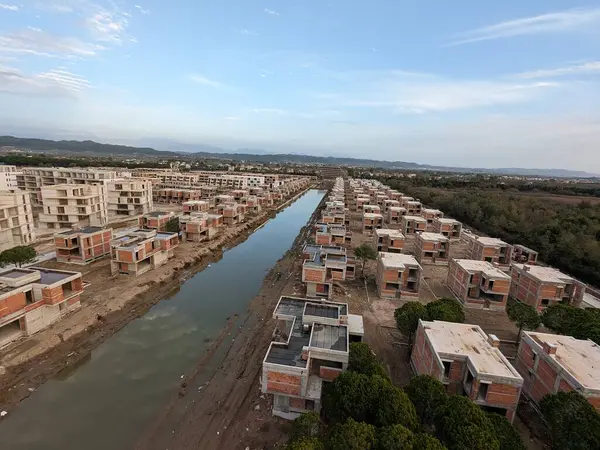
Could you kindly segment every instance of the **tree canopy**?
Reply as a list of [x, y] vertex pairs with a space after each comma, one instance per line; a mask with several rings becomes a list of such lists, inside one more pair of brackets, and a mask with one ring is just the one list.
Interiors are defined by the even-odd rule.
[[421, 375], [412, 378], [408, 386], [405, 387], [405, 391], [415, 407], [417, 415], [421, 423], [426, 426], [433, 426], [435, 417], [444, 405], [448, 397], [445, 387], [441, 382], [428, 375]]
[[373, 260], [377, 259], [378, 253], [376, 249], [367, 243], [364, 243], [354, 249], [354, 254], [357, 259], [361, 260], [362, 264], [362, 272], [364, 276], [364, 266], [368, 260]]
[[450, 322], [463, 323], [465, 320], [465, 314], [462, 305], [457, 300], [449, 298], [442, 298], [426, 305], [428, 320], [432, 321], [435, 320]]
[[24, 264], [30, 263], [34, 261], [37, 255], [36, 251], [30, 246], [17, 246], [6, 250], [0, 253], [0, 266], [5, 266], [10, 264], [14, 264], [15, 266], [20, 267]]
[[595, 309], [583, 309], [564, 304], [555, 304], [545, 309], [541, 316], [541, 319], [545, 326], [557, 333], [572, 336], [578, 339], [590, 339], [600, 345], [600, 314]]
[[376, 428], [372, 425], [362, 422], [358, 422], [350, 418], [346, 422], [334, 425], [328, 434], [327, 445], [327, 450], [368, 450], [373, 449], [376, 441]]
[[165, 227], [165, 231], [172, 233], [179, 233], [180, 231], [180, 227], [179, 218], [175, 217], [173, 217], [166, 223]]
[[488, 413], [487, 417], [494, 429], [500, 444], [500, 450], [526, 450], [525, 446], [515, 427], [503, 416], [493, 413]]
[[540, 316], [536, 310], [531, 306], [515, 300], [508, 302], [506, 310], [509, 319], [519, 327], [518, 339], [520, 339], [522, 329], [535, 330], [540, 326], [541, 320]]
[[379, 361], [371, 349], [366, 343], [360, 342], [350, 343], [348, 370], [349, 370], [367, 375], [378, 375], [383, 378], [390, 379], [385, 369]]
[[414, 433], [401, 425], [392, 425], [394, 426], [385, 427], [380, 429], [377, 434], [377, 441], [375, 448], [378, 450], [409, 450], [414, 448]]

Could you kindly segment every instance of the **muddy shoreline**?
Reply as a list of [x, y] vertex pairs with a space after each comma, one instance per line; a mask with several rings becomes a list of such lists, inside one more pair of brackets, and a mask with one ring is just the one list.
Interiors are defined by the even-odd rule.
[[[125, 302], [120, 308], [100, 316], [82, 331], [64, 339], [47, 350], [21, 363], [5, 367], [6, 373], [0, 376], [0, 410], [9, 412], [49, 379], [72, 370], [89, 358], [93, 350], [124, 327], [133, 320], [142, 316], [152, 307], [160, 301], [174, 295], [185, 281], [206, 268], [209, 264], [219, 260], [225, 251], [240, 244], [279, 212], [316, 186], [310, 186], [281, 205], [265, 211], [251, 218], [237, 230], [237, 234], [233, 238], [226, 230], [212, 241], [204, 244], [197, 254], [179, 261], [164, 273], [160, 282], [150, 281], [145, 284], [144, 289]], [[84, 308], [94, 306], [94, 302]]]

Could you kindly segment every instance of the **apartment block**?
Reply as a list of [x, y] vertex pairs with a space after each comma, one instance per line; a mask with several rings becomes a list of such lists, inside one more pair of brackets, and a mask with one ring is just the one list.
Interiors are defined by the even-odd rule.
[[442, 234], [452, 240], [460, 240], [462, 232], [462, 223], [453, 219], [447, 218], [438, 218], [433, 220], [433, 232]]
[[541, 311], [547, 307], [559, 303], [567, 303], [576, 306], [580, 306], [583, 300], [586, 288], [584, 284], [554, 268], [549, 267], [533, 266], [521, 264], [512, 264], [510, 271], [512, 281], [510, 293], [512, 297]]
[[323, 383], [332, 381], [340, 374], [347, 369], [350, 343], [363, 341], [364, 329], [362, 316], [349, 314], [347, 304], [292, 297], [281, 297], [272, 315], [276, 322], [276, 328], [273, 334], [274, 338], [269, 347], [263, 362], [261, 377], [261, 389], [263, 393], [273, 395], [273, 414], [280, 417], [291, 420], [308, 411], [320, 412]]
[[179, 219], [181, 229], [184, 241], [188, 241], [199, 242], [212, 239], [218, 234], [219, 229], [223, 224], [222, 216], [203, 212], [199, 212], [189, 215], [185, 215]]
[[383, 217], [381, 214], [364, 212], [362, 218], [362, 233], [368, 235], [373, 235], [375, 231], [383, 226]]
[[508, 267], [512, 260], [513, 246], [497, 238], [473, 236], [471, 246], [471, 259], [477, 260], [486, 261]]
[[130, 178], [131, 179], [121, 179], [107, 182], [108, 198], [108, 212], [110, 218], [117, 218], [124, 216], [123, 218], [137, 216], [149, 213], [153, 210], [153, 189], [151, 180]]
[[478, 325], [437, 321], [430, 322], [419, 320], [410, 361], [412, 370], [418, 375], [430, 375], [443, 383], [451, 394], [465, 395], [486, 411], [495, 412], [506, 417], [511, 423], [514, 419], [524, 382], [523, 378], [519, 373], [508, 361], [498, 348], [500, 340], [494, 335], [486, 335]]
[[65, 271], [33, 267], [7, 270], [0, 273], [0, 348], [19, 338], [31, 335], [58, 321], [68, 313], [80, 306], [80, 295], [83, 291], [83, 283], [79, 272]]
[[442, 234], [426, 232], [421, 232], [416, 234], [415, 243], [415, 255], [420, 264], [424, 264], [447, 265], [450, 259], [450, 240]]
[[600, 347], [591, 340], [581, 340], [570, 336], [549, 334], [529, 331], [522, 331], [516, 362], [517, 369], [525, 381], [523, 391], [525, 395], [537, 403], [546, 395], [576, 390], [589, 401], [599, 413], [600, 410]]
[[511, 283], [511, 278], [504, 272], [489, 262], [463, 259], [452, 259], [449, 264], [447, 280], [447, 285], [454, 294], [462, 303], [465, 307], [489, 309], [494, 310], [504, 310], [508, 299]]
[[341, 281], [354, 278], [356, 265], [354, 258], [348, 257], [345, 247], [313, 245], [307, 244], [303, 250], [302, 282], [307, 285], [307, 297], [316, 297], [331, 298], [333, 291], [333, 283], [336, 281]]
[[346, 230], [346, 227], [341, 225], [318, 223], [315, 226], [315, 242], [317, 245], [338, 246], [347, 246], [351, 245], [352, 233]]
[[418, 298], [422, 268], [417, 261], [412, 255], [384, 252], [380, 252], [377, 261], [377, 271], [376, 278], [379, 297], [392, 298]]
[[192, 201], [187, 201], [182, 204], [183, 212], [184, 215], [188, 215], [193, 213], [204, 212], [208, 212], [210, 208], [210, 202], [207, 200], [196, 200]]
[[223, 216], [223, 223], [228, 226], [236, 225], [243, 222], [245, 217], [246, 211], [246, 206], [241, 204], [235, 203], [231, 203], [223, 204], [224, 203], [217, 205], [217, 213]]
[[56, 252], [56, 258], [58, 262], [78, 264], [85, 265], [105, 256], [110, 255], [111, 251], [110, 243], [113, 238], [113, 232], [112, 228], [93, 227], [85, 227], [85, 228], [69, 230], [54, 235], [54, 244]]
[[0, 191], [10, 191], [18, 188], [17, 178], [17, 174], [21, 174], [17, 167], [12, 165], [6, 165], [0, 164]]
[[108, 221], [107, 196], [107, 188], [105, 184], [91, 185], [60, 184], [53, 186], [45, 186], [41, 188], [42, 210], [39, 215], [39, 228], [46, 230], [81, 228], [91, 226], [104, 226]]
[[155, 203], [176, 204], [182, 204], [186, 202], [202, 199], [202, 193], [201, 189], [173, 188], [157, 188], [153, 190], [153, 200]]
[[393, 206], [389, 206], [386, 216], [386, 220], [388, 224], [394, 224], [401, 225], [401, 220], [403, 216], [407, 215], [407, 211], [406, 208]]
[[408, 214], [401, 217], [400, 222], [400, 229], [403, 234], [408, 237], [409, 235], [412, 236], [419, 232], [425, 232], [427, 224], [426, 219], [420, 216], [408, 215]]
[[33, 216], [30, 201], [30, 196], [26, 193], [18, 190], [14, 192], [0, 191], [0, 252], [16, 246], [33, 244], [36, 239], [33, 223]]
[[434, 222], [436, 219], [443, 218], [444, 216], [443, 212], [439, 210], [435, 209], [422, 209], [421, 213], [422, 217], [426, 219], [427, 223], [427, 231], [434, 231]]
[[405, 238], [403, 234], [397, 230], [389, 229], [375, 229], [375, 244], [379, 252], [401, 253], [403, 251], [405, 244]]
[[407, 209], [407, 214], [410, 215], [417, 216], [421, 216], [422, 214], [422, 205], [420, 202], [416, 201], [406, 201], [403, 206]]
[[124, 236], [111, 240], [111, 274], [123, 274], [137, 276], [141, 275], [164, 264], [174, 256], [174, 249], [178, 246], [179, 242], [178, 233], [158, 232], [155, 230], [143, 229], [139, 229], [131, 232]]
[[531, 249], [522, 245], [514, 245], [512, 259], [515, 262], [530, 265], [536, 265], [538, 257], [538, 252]]
[[164, 231], [168, 222], [172, 219], [176, 217], [173, 212], [153, 211], [139, 218], [138, 219], [138, 226], [142, 229], [148, 229], [160, 231]]

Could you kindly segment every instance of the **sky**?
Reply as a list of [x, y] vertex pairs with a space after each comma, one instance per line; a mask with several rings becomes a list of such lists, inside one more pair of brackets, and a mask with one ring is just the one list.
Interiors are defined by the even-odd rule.
[[103, 142], [135, 144], [142, 143], [168, 150], [171, 143], [216, 145], [228, 149], [249, 148], [273, 152], [356, 157], [469, 167], [567, 168], [600, 173], [600, 2], [545, 0], [506, 0], [499, 2], [472, 0], [441, 1], [423, 0], [212, 0], [0, 0], [0, 134], [63, 139], [91, 138]]

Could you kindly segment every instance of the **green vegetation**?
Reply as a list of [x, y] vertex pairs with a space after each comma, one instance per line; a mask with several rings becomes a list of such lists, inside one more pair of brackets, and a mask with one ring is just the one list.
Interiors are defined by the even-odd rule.
[[175, 217], [173, 217], [167, 222], [165, 226], [165, 230], [166, 232], [175, 233], [179, 233], [180, 231], [180, 227], [179, 218]]
[[542, 323], [547, 327], [557, 333], [572, 336], [578, 339], [590, 339], [600, 345], [600, 313], [594, 309], [582, 309], [568, 305], [562, 304], [557, 304], [549, 307], [542, 313], [541, 318]]
[[377, 443], [375, 447], [378, 450], [401, 450], [412, 449], [414, 445], [414, 434], [402, 425], [393, 425], [395, 426], [385, 427], [380, 429], [377, 436]]
[[535, 330], [540, 326], [541, 320], [539, 315], [533, 307], [515, 300], [510, 300], [507, 305], [506, 311], [509, 318], [515, 325], [519, 327], [518, 340], [519, 341], [521, 337], [521, 332], [524, 328], [528, 330]]
[[487, 416], [495, 431], [495, 435], [498, 437], [500, 445], [500, 450], [526, 450], [525, 446], [518, 433], [515, 427], [514, 428], [506, 418], [498, 414], [492, 413], [488, 413]]
[[430, 376], [426, 375], [421, 375], [413, 378], [408, 386], [404, 387], [409, 398], [415, 407], [419, 419], [422, 425], [429, 427], [433, 427], [436, 414], [444, 404], [448, 397], [446, 390], [442, 383]]
[[600, 416], [589, 402], [575, 390], [570, 392], [560, 392], [554, 395], [547, 395], [540, 403], [540, 409], [550, 431], [553, 450], [596, 450], [600, 448]]
[[350, 343], [349, 361], [348, 370], [351, 371], [369, 376], [373, 375], [377, 375], [383, 378], [389, 379], [387, 372], [371, 349], [366, 343], [360, 342]]
[[374, 260], [378, 257], [378, 253], [375, 248], [366, 243], [365, 243], [354, 249], [355, 257], [361, 261], [362, 265], [362, 274], [364, 278], [364, 269], [365, 265], [368, 260]]
[[36, 251], [32, 247], [28, 246], [17, 246], [6, 250], [0, 253], [0, 267], [12, 264], [18, 267], [20, 267], [24, 264], [30, 263], [34, 261], [37, 255]]
[[346, 422], [335, 424], [330, 431], [327, 441], [327, 449], [334, 450], [366, 450], [374, 448], [375, 443], [376, 429], [374, 426], [363, 422], [357, 422], [350, 417]]
[[168, 168], [173, 160], [167, 161], [141, 161], [137, 162], [125, 161], [121, 159], [110, 158], [76, 157], [66, 157], [52, 156], [41, 154], [16, 154], [12, 155], [6, 155], [0, 156], [0, 163], [10, 165], [40, 167], [109, 167], [132, 168]]

